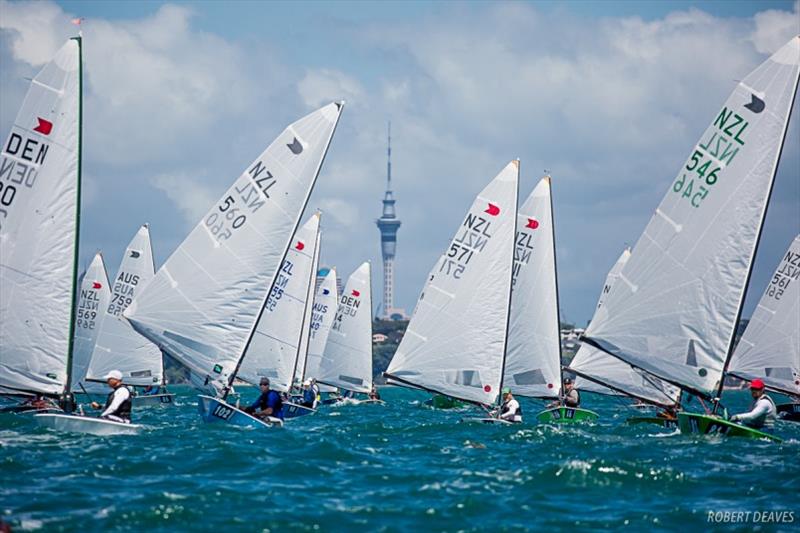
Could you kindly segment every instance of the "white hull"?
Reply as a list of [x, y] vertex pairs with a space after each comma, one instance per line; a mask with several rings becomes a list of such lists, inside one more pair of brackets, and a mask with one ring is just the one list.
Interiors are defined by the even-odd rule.
[[60, 431], [80, 433], [84, 433], [101, 436], [118, 435], [136, 435], [145, 427], [137, 424], [122, 423], [110, 420], [93, 417], [74, 415], [46, 413], [48, 414], [38, 414], [33, 417], [39, 425]]
[[490, 417], [469, 417], [465, 418], [461, 418], [463, 423], [481, 423], [488, 424], [509, 425], [513, 425], [517, 423], [501, 419]]
[[198, 395], [198, 408], [204, 421], [208, 423], [225, 423], [236, 426], [256, 428], [283, 427], [283, 420], [269, 416], [265, 421], [255, 417], [231, 405], [220, 399], [204, 395]]

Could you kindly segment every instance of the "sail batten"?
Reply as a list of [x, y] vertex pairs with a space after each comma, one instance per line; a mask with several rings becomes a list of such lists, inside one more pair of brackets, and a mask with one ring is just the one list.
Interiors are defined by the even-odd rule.
[[126, 310], [125, 315], [135, 328], [193, 371], [195, 383], [212, 384], [223, 395], [227, 393], [243, 360], [287, 254], [290, 243], [317, 178], [342, 111], [342, 103], [332, 103], [313, 112], [287, 127], [263, 153], [246, 168], [161, 268], [151, 282]]
[[584, 336], [587, 342], [632, 365], [695, 394], [710, 398], [718, 395], [746, 289], [796, 89], [800, 59], [800, 37], [796, 37], [745, 78], [732, 93], [693, 149], [633, 250], [632, 256], [621, 272], [622, 283], [616, 283]]
[[512, 161], [477, 195], [451, 242], [428, 276], [405, 334], [386, 372], [387, 378], [426, 390], [484, 405], [493, 405], [500, 391], [506, 348], [515, 246], [514, 239], [516, 222], [519, 161]]

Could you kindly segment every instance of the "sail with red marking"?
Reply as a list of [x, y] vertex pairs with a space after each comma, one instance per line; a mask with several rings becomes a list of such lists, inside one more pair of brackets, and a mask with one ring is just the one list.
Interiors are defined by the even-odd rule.
[[[512, 161], [484, 188], [473, 202], [450, 244], [428, 276], [404, 336], [386, 372], [387, 377], [392, 383], [425, 389], [452, 397], [487, 405], [492, 404], [499, 395], [506, 349], [514, 251], [519, 161]], [[487, 216], [487, 204], [497, 207], [497, 216]]]
[[[238, 375], [239, 379], [257, 385], [262, 377], [270, 378], [271, 388], [282, 392], [288, 392], [292, 385], [295, 367], [300, 351], [309, 285], [313, 284], [315, 251], [314, 247], [290, 248], [279, 271], [274, 287], [264, 307], [264, 311], [257, 324], [253, 338], [245, 354]], [[320, 214], [316, 213], [295, 233], [295, 242], [316, 243], [319, 228]]]
[[80, 40], [68, 40], [33, 79], [0, 154], [0, 251], [0, 389], [56, 395], [69, 390], [68, 376], [72, 346], [73, 315], [77, 298], [77, 262], [80, 165]]
[[107, 390], [106, 385], [92, 384], [86, 380], [86, 375], [106, 308], [111, 297], [106, 270], [102, 255], [98, 251], [84, 274], [81, 281], [74, 327], [75, 334], [73, 354], [71, 390], [98, 392]]

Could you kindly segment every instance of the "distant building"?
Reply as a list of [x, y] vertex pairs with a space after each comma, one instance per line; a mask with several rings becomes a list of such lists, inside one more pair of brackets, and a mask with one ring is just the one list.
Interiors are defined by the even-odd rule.
[[387, 335], [380, 333], [374, 333], [372, 337], [372, 342], [375, 344], [380, 344], [385, 343], [388, 339]]
[[381, 235], [381, 247], [383, 263], [383, 298], [379, 317], [384, 320], [402, 320], [406, 318], [404, 309], [394, 307], [394, 263], [396, 252], [397, 233], [401, 223], [395, 212], [395, 202], [391, 188], [391, 125], [389, 122], [388, 129], [387, 158], [387, 188], [383, 201], [383, 209], [382, 216], [375, 221]]

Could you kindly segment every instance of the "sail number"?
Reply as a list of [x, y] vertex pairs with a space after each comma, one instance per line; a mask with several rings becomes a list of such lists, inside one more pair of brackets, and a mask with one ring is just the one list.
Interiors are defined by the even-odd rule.
[[274, 311], [277, 306], [279, 301], [283, 296], [287, 286], [292, 276], [293, 268], [293, 263], [286, 258], [283, 263], [280, 271], [265, 305], [265, 310], [269, 312]]
[[459, 231], [442, 258], [439, 271], [455, 279], [461, 279], [468, 265], [474, 256], [484, 250], [492, 236], [490, 232], [491, 222], [482, 216], [468, 213]]
[[236, 202], [232, 195], [227, 195], [217, 207], [217, 210], [213, 210], [205, 219], [205, 225], [213, 236], [219, 241], [225, 240], [230, 238], [235, 230], [243, 226], [246, 221], [246, 215], [242, 213], [240, 209], [234, 206]]
[[782, 296], [791, 283], [800, 279], [800, 253], [795, 253], [789, 250], [786, 254], [774, 275], [766, 291], [766, 295], [776, 300], [780, 300]]
[[218, 404], [214, 409], [211, 414], [216, 417], [227, 421], [231, 418], [235, 411], [231, 408], [221, 404]]
[[38, 174], [38, 170], [44, 163], [49, 149], [49, 145], [33, 138], [26, 138], [12, 130], [0, 160], [0, 228], [2, 228], [2, 223], [8, 216], [8, 210], [16, 198], [19, 187], [23, 185], [28, 188], [33, 188]]
[[682, 172], [673, 184], [673, 191], [689, 201], [693, 207], [698, 208], [719, 179], [719, 173], [731, 164], [745, 143], [744, 133], [749, 123], [738, 114], [724, 107], [713, 123], [709, 132], [710, 136], [700, 141], [687, 162]]

